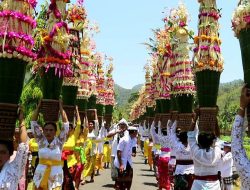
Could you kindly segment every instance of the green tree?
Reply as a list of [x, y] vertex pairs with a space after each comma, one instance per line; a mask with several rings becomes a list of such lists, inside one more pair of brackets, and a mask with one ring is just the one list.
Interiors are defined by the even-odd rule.
[[35, 109], [38, 102], [42, 97], [42, 92], [40, 88], [40, 76], [36, 75], [32, 75], [27, 82], [24, 87], [22, 92], [21, 99], [21, 103], [24, 107], [25, 120], [26, 126], [29, 126], [33, 110]]

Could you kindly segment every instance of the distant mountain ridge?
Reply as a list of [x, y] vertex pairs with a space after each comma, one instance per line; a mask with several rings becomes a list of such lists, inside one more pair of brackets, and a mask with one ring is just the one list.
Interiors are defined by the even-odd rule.
[[115, 88], [116, 100], [118, 106], [122, 106], [126, 105], [131, 94], [131, 93], [138, 92], [140, 90], [143, 85], [144, 84], [141, 84], [135, 85], [132, 89], [128, 89], [124, 88], [117, 84], [115, 84]]
[[[221, 83], [219, 89], [217, 104], [221, 108], [225, 106], [225, 101], [226, 99], [230, 99], [230, 102], [235, 103], [237, 102], [238, 104], [240, 94], [240, 90], [243, 85], [243, 80], [239, 79], [240, 80], [236, 80], [229, 82], [225, 83]], [[139, 91], [143, 85], [144, 84], [139, 84], [134, 86], [132, 89], [128, 89], [124, 88], [117, 84], [115, 84], [116, 101], [118, 106], [123, 106], [127, 104], [131, 94]]]

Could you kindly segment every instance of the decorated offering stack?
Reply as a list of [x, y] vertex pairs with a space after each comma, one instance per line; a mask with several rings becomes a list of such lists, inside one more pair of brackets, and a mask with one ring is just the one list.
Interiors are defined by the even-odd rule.
[[157, 54], [158, 56], [157, 67], [159, 71], [159, 77], [160, 75], [159, 84], [159, 95], [161, 106], [161, 118], [162, 126], [166, 126], [167, 122], [170, 117], [171, 102], [170, 97], [170, 62], [171, 60], [172, 52], [170, 44], [170, 36], [168, 31], [166, 27], [164, 27], [164, 29], [156, 31], [155, 35], [157, 40]]
[[169, 74], [170, 62], [171, 50], [169, 42], [169, 38], [170, 38], [168, 31], [164, 29], [158, 29], [154, 30], [154, 39], [150, 38], [151, 44], [146, 43], [147, 46], [150, 47], [151, 53], [150, 53], [152, 57], [151, 59], [153, 70], [152, 83], [152, 93], [154, 94], [154, 98], [156, 103], [155, 113], [156, 111], [155, 119], [156, 123], [161, 117], [165, 125], [170, 116], [170, 108], [171, 104], [170, 99], [170, 91], [169, 82], [170, 72]]
[[96, 65], [96, 60], [97, 54], [94, 54], [92, 60], [88, 63], [90, 63], [89, 66], [90, 68], [88, 86], [89, 84], [89, 96], [87, 106], [87, 114], [88, 120], [95, 120], [97, 115], [96, 105], [97, 97], [96, 78], [97, 80]]
[[[250, 41], [250, 33], [249, 29], [250, 23], [250, 4], [249, 0], [240, 0], [238, 6], [233, 14], [232, 23], [232, 27], [234, 31], [235, 35], [239, 40], [241, 51], [242, 61], [244, 76], [244, 81], [247, 85], [247, 88], [250, 88], [250, 63], [249, 65], [250, 59], [250, 45], [249, 47]], [[248, 125], [248, 129], [250, 129], [250, 108], [248, 105], [247, 111]]]
[[155, 108], [155, 123], [158, 124], [158, 122], [160, 119], [162, 111], [161, 106], [161, 100], [159, 96], [160, 91], [159, 93], [161, 87], [160, 86], [160, 73], [157, 67], [157, 61], [158, 57], [156, 55], [153, 59], [152, 64], [153, 70], [151, 86], [151, 92], [153, 96], [156, 105]]
[[171, 15], [176, 19], [173, 23], [173, 29], [172, 34], [174, 39], [178, 45], [175, 47], [174, 52], [176, 56], [173, 63], [175, 70], [173, 74], [172, 85], [172, 94], [175, 98], [177, 103], [178, 119], [178, 126], [182, 128], [182, 130], [188, 130], [190, 126], [192, 121], [193, 103], [193, 99], [195, 91], [195, 86], [193, 81], [194, 77], [192, 73], [190, 57], [189, 56], [190, 50], [190, 46], [188, 41], [190, 36], [192, 32], [188, 31], [187, 23], [188, 15], [186, 7], [181, 3], [178, 8], [174, 11], [175, 15]]
[[154, 113], [153, 96], [152, 91], [151, 74], [151, 69], [150, 65], [146, 65], [145, 68], [146, 72], [145, 77], [145, 89], [146, 110], [147, 118], [147, 122], [149, 125], [150, 126], [154, 119]]
[[103, 121], [104, 116], [105, 112], [105, 96], [106, 92], [105, 87], [105, 79], [103, 67], [103, 55], [102, 57], [101, 53], [97, 53], [96, 57], [97, 71], [96, 87], [97, 89], [97, 99], [96, 106], [98, 118], [99, 123], [100, 125]]
[[78, 89], [77, 102], [78, 107], [79, 107], [81, 119], [81, 120], [84, 118], [82, 117], [86, 115], [88, 100], [90, 94], [89, 83], [92, 65], [91, 58], [91, 54], [94, 49], [95, 48], [91, 47], [91, 40], [86, 29], [83, 30], [83, 35], [81, 41], [81, 56], [80, 65], [81, 69], [80, 74], [80, 88]]
[[100, 54], [98, 53], [96, 53], [92, 55], [89, 67], [90, 67], [89, 78], [89, 83], [88, 81], [89, 87], [89, 97], [87, 107], [87, 114], [88, 120], [97, 120], [97, 112], [96, 105], [98, 92], [97, 94], [97, 63], [100, 58]]
[[27, 64], [32, 63], [36, 58], [36, 54], [32, 50], [34, 46], [34, 40], [32, 36], [32, 31], [36, 26], [36, 22], [34, 19], [34, 9], [37, 3], [35, 0], [27, 0], [23, 1], [17, 0], [2, 0], [0, 4], [1, 8], [0, 15], [0, 21], [1, 23], [0, 32], [1, 47], [0, 60], [0, 118], [1, 122], [0, 127], [1, 135], [1, 139], [13, 140], [13, 136], [15, 129], [17, 114], [18, 105], [22, 91], [23, 85], [26, 69]]
[[145, 86], [143, 86], [139, 92], [139, 96], [137, 100], [133, 105], [131, 111], [131, 120], [133, 120], [138, 119], [140, 123], [144, 123], [146, 112], [146, 103], [145, 98], [146, 100]]
[[107, 126], [111, 126], [113, 110], [115, 103], [114, 83], [114, 81], [112, 75], [113, 70], [113, 66], [112, 62], [111, 62], [108, 67], [106, 77], [106, 88], [105, 105], [105, 119]]
[[82, 36], [83, 28], [84, 30], [84, 25], [86, 18], [85, 9], [79, 4], [74, 4], [76, 5], [71, 5], [68, 10], [68, 14], [67, 19], [69, 26], [70, 38], [69, 49], [71, 53], [71, 59], [70, 59], [72, 66], [72, 74], [68, 76], [65, 76], [64, 79], [62, 90], [63, 99], [64, 105], [64, 109], [66, 112], [68, 116], [70, 122], [73, 122], [75, 110], [76, 100], [78, 90], [80, 73], [81, 72], [80, 63], [81, 59], [80, 44], [80, 36]]
[[[43, 119], [46, 121], [58, 121], [58, 115], [59, 107], [58, 100], [60, 95], [64, 76], [72, 76], [71, 60], [70, 62], [71, 53], [68, 49], [69, 41], [70, 39], [68, 26], [64, 19], [67, 17], [66, 11], [66, 7], [67, 1], [63, 0], [51, 0], [47, 14], [46, 26], [41, 33], [35, 34], [41, 38], [42, 38], [41, 48], [39, 49], [38, 54], [37, 64], [34, 71], [38, 71], [42, 77], [41, 83], [42, 87], [43, 97], [41, 111], [46, 118]], [[56, 109], [51, 109], [52, 106]]]
[[197, 94], [200, 109], [199, 122], [199, 130], [206, 132], [213, 132], [216, 125], [217, 119], [217, 114], [218, 110], [216, 106], [219, 85], [220, 79], [220, 75], [223, 70], [223, 60], [220, 47], [221, 41], [219, 38], [219, 25], [218, 21], [221, 16], [216, 4], [216, 0], [199, 0], [200, 5], [199, 22], [198, 35], [194, 39], [195, 44], [194, 53], [194, 60], [196, 80]]

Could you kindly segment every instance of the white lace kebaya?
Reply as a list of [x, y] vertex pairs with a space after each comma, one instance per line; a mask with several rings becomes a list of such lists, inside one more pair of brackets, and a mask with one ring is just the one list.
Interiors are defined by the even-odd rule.
[[[210, 176], [217, 175], [218, 173], [218, 169], [221, 158], [221, 150], [220, 145], [216, 142], [214, 147], [210, 147], [210, 150], [202, 149], [198, 146], [196, 138], [197, 136], [198, 130], [193, 130], [195, 131], [189, 131], [188, 134], [188, 143], [190, 147], [191, 153], [194, 163], [194, 174], [197, 176]], [[214, 181], [210, 181], [200, 180], [195, 179], [192, 186], [192, 190], [203, 190], [207, 189], [212, 190], [221, 190], [219, 180]]]
[[28, 145], [25, 143], [20, 143], [18, 147], [15, 159], [12, 162], [8, 161], [3, 167], [0, 173], [0, 190], [16, 190], [20, 179], [22, 176], [24, 169], [25, 168], [28, 156]]
[[243, 146], [243, 133], [244, 129], [243, 128], [244, 120], [245, 119], [238, 115], [237, 115], [235, 119], [235, 120], [232, 131], [232, 141], [231, 145], [234, 163], [238, 172], [240, 176], [241, 184], [241, 190], [249, 190], [250, 186], [250, 162], [248, 158], [247, 157], [246, 152]]
[[[155, 128], [152, 126], [154, 126], [154, 122], [153, 122], [150, 129], [150, 132], [152, 136], [153, 140], [155, 144], [160, 144], [161, 146], [161, 152], [160, 157], [170, 157], [170, 145], [169, 132], [168, 135], [164, 136], [162, 133], [160, 127], [158, 130], [158, 135], [155, 131]], [[169, 120], [168, 125], [172, 125], [172, 124]]]
[[[39, 151], [38, 151], [40, 162], [42, 159], [49, 160], [61, 161], [61, 157], [62, 153], [63, 145], [66, 140], [67, 135], [69, 130], [69, 122], [63, 123], [59, 136], [54, 138], [54, 140], [49, 144], [46, 138], [42, 132], [40, 131], [38, 123], [35, 121], [31, 121], [31, 127], [32, 131], [34, 134], [39, 147]], [[48, 190], [51, 190], [62, 185], [63, 181], [63, 174], [62, 165], [57, 165], [59, 166], [52, 166], [51, 168], [51, 172], [48, 181]], [[41, 183], [46, 170], [47, 166], [39, 163], [36, 169], [33, 180], [35, 185], [38, 189]]]
[[[190, 146], [189, 145], [186, 147], [183, 145], [177, 137], [176, 134], [176, 127], [177, 127], [176, 123], [174, 123], [171, 128], [170, 135], [170, 139], [171, 149], [175, 151], [176, 160], [193, 160], [191, 154], [190, 150]], [[194, 165], [192, 164], [187, 165], [183, 165], [177, 164], [176, 167], [174, 174], [175, 175], [183, 175], [188, 174], [186, 175], [193, 174], [194, 174]]]

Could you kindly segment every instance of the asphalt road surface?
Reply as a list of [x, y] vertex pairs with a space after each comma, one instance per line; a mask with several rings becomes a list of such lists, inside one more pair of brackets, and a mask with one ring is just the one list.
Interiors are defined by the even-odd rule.
[[[133, 164], [134, 174], [132, 186], [131, 190], [157, 190], [156, 180], [154, 176], [154, 172], [153, 171], [149, 171], [149, 164], [145, 165], [144, 163], [144, 159], [141, 153], [137, 153], [137, 155], [133, 160]], [[101, 171], [100, 172], [100, 176], [95, 176], [95, 182], [93, 183], [87, 183], [79, 189], [84, 190], [110, 190], [114, 189], [113, 187], [114, 183], [111, 179], [110, 169], [105, 169]]]

